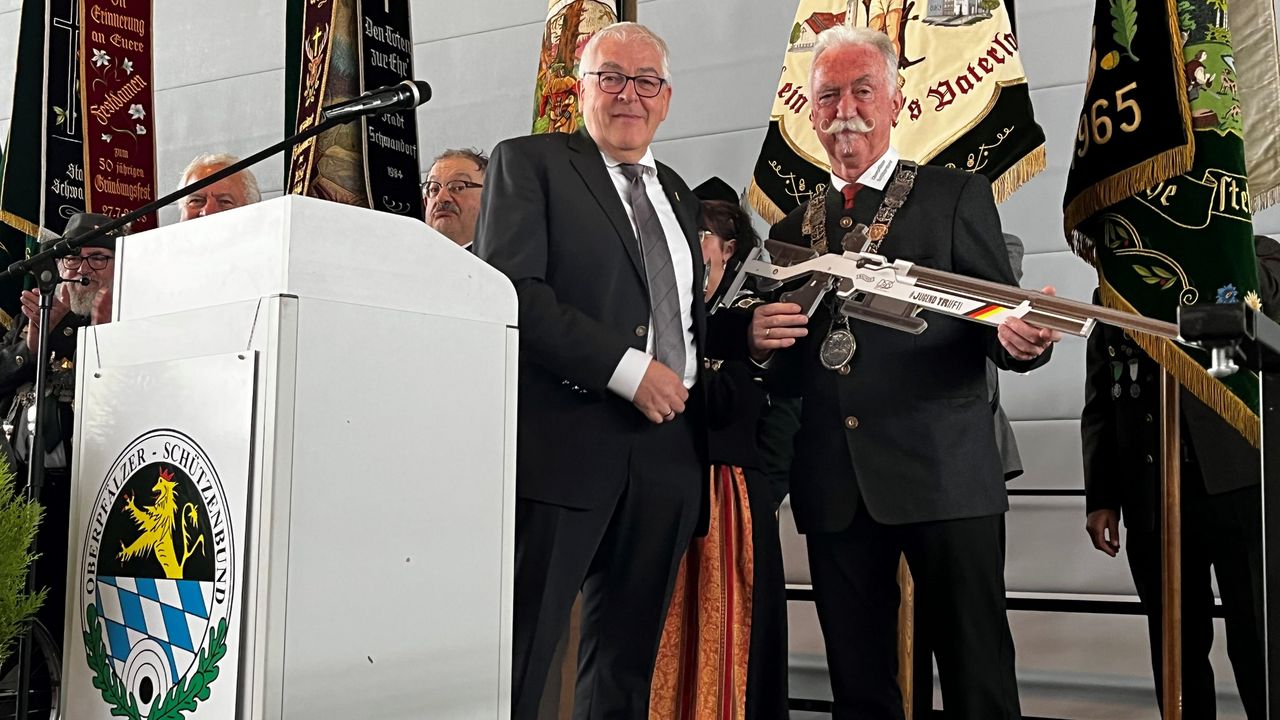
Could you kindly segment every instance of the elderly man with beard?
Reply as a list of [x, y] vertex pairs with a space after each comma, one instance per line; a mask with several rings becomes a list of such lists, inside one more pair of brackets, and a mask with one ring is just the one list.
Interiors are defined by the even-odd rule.
[[423, 186], [426, 223], [464, 249], [471, 249], [474, 240], [488, 158], [481, 151], [464, 149], [449, 149], [435, 158]]
[[[37, 537], [38, 558], [36, 562], [37, 587], [49, 587], [49, 593], [37, 616], [57, 647], [62, 641], [62, 631], [70, 502], [70, 462], [77, 331], [80, 327], [110, 322], [116, 238], [115, 234], [94, 240], [56, 262], [60, 277], [66, 282], [59, 284], [50, 315], [52, 329], [45, 352], [48, 362], [48, 392], [41, 408], [46, 471], [41, 500], [46, 512]], [[39, 290], [27, 290], [21, 294], [21, 313], [0, 343], [0, 393], [12, 400], [0, 405], [8, 451], [17, 477], [25, 479], [35, 418], [33, 388], [39, 315]], [[71, 217], [63, 237], [76, 238], [112, 220], [102, 214], [82, 213]]]
[[[1020, 717], [1014, 669], [1014, 650], [1006, 614], [1000, 527], [1008, 503], [988, 398], [986, 360], [1005, 370], [1026, 371], [1045, 363], [1059, 334], [1012, 319], [998, 329], [932, 314], [922, 335], [913, 335], [840, 315], [832, 293], [809, 319], [796, 304], [774, 303], [757, 307], [748, 332], [751, 357], [766, 368], [773, 391], [803, 398], [790, 481], [794, 517], [807, 542], [817, 610], [824, 636], [835, 703], [834, 718], [901, 719], [904, 707], [896, 680], [899, 590], [896, 579], [899, 555], [904, 553], [920, 591], [921, 611], [931, 628], [947, 717], [975, 720], [1004, 720]], [[890, 129], [904, 102], [897, 80], [897, 53], [885, 34], [840, 26], [818, 35], [811, 73], [812, 121], [832, 167], [830, 191], [820, 192], [773, 228], [771, 237], [824, 251], [840, 251], [846, 231], [860, 223], [870, 227], [871, 249], [893, 258], [1011, 285], [1015, 284], [989, 182], [979, 175], [907, 162], [890, 144]]]

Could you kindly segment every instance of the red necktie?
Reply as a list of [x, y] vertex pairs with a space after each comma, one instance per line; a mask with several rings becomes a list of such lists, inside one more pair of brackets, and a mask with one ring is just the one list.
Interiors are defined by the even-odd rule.
[[844, 209], [848, 210], [853, 208], [854, 197], [857, 191], [858, 187], [856, 184], [851, 183], [845, 185], [842, 189], [842, 193], [844, 197]]

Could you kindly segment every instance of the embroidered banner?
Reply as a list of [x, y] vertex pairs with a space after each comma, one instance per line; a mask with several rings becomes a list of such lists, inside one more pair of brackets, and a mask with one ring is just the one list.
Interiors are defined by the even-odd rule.
[[[418, 137], [415, 111], [411, 109], [367, 116], [361, 120], [364, 131], [364, 172], [371, 208], [422, 219], [424, 213], [422, 192], [418, 177]], [[409, 0], [366, 0], [361, 3], [360, 55], [361, 59], [361, 88], [368, 90], [393, 85], [414, 77], [410, 9]]]
[[[1250, 193], [1243, 139], [1245, 121], [1225, 2], [1218, 0], [1097, 0], [1094, 15], [1094, 43], [1089, 62], [1089, 74], [1064, 201], [1066, 228], [1073, 250], [1097, 267], [1102, 299], [1106, 305], [1173, 322], [1181, 304], [1246, 302], [1260, 308]], [[1193, 393], [1213, 408], [1256, 444], [1259, 432], [1257, 375], [1244, 370], [1220, 381], [1207, 375], [1208, 355], [1166, 340], [1135, 334], [1136, 342]]]
[[[12, 110], [0, 176], [0, 247], [5, 265], [24, 257], [40, 234], [44, 160], [43, 122], [44, 56], [46, 29], [46, 4], [37, 0], [27, 0], [21, 5]], [[24, 285], [21, 278], [0, 281], [0, 319], [6, 326], [19, 307], [19, 294]]]
[[577, 81], [582, 48], [595, 31], [623, 19], [626, 8], [619, 2], [606, 2], [599, 0], [550, 0], [546, 19], [534, 92], [535, 99], [532, 132], [536, 134], [550, 132], [575, 132], [582, 123], [578, 95]]
[[[153, 201], [156, 196], [156, 158], [154, 134], [152, 64], [152, 6], [150, 0], [83, 0], [82, 31], [80, 35], [80, 75], [83, 79], [82, 108], [84, 124], [83, 160], [89, 179], [84, 188], [84, 200], [89, 210], [117, 218]], [[157, 226], [154, 213], [134, 221], [131, 227], [136, 232]]]
[[828, 182], [829, 169], [823, 149], [811, 125], [807, 84], [817, 35], [825, 29], [841, 24], [870, 27], [888, 33], [899, 53], [899, 73], [906, 104], [895, 125], [891, 141], [905, 159], [981, 173], [991, 180], [997, 201], [1001, 201], [1045, 167], [1044, 136], [1033, 115], [1013, 21], [1013, 0], [888, 0], [878, 3], [831, 0], [801, 0], [791, 29], [770, 122], [748, 193], [753, 207], [769, 222], [778, 220]]
[[1274, 2], [1237, 2], [1231, 5], [1232, 23], [1233, 66], [1239, 71], [1238, 92], [1247, 121], [1244, 128], [1246, 161], [1254, 213], [1280, 202], [1280, 85], [1280, 54], [1277, 47], [1276, 7]]
[[[332, 34], [338, 21], [339, 0], [306, 0], [302, 7], [302, 34], [298, 37], [300, 46], [289, 54], [300, 59], [299, 85], [297, 95], [296, 126], [287, 129], [290, 133], [305, 131], [323, 120], [321, 111], [328, 93], [328, 82], [333, 49]], [[327, 133], [294, 146], [290, 155], [291, 161], [287, 179], [288, 191], [293, 194], [314, 195], [312, 188], [315, 181], [315, 165], [317, 144]]]
[[[300, 11], [291, 8], [289, 16], [300, 16], [303, 26], [297, 50], [289, 54], [299, 57], [296, 126], [289, 132], [301, 132], [323, 121], [322, 108], [354, 98], [364, 92], [412, 78], [412, 44], [408, 0], [307, 0]], [[413, 110], [364, 117], [359, 121], [336, 126], [294, 147], [288, 177], [288, 192], [415, 217], [423, 216], [418, 177], [418, 141]]]

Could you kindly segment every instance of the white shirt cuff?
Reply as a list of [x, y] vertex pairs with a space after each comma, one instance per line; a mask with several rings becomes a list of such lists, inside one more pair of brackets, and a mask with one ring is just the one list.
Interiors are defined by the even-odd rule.
[[634, 401], [634, 397], [652, 359], [647, 353], [629, 347], [615, 370], [607, 384], [607, 389], [628, 401]]

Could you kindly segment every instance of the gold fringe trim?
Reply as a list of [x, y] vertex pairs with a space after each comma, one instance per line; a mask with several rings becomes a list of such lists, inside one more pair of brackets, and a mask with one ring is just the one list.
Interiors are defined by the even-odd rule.
[[996, 203], [1002, 203], [1017, 190], [1035, 176], [1044, 171], [1047, 166], [1047, 158], [1045, 145], [1041, 144], [1019, 160], [991, 184]]
[[1251, 207], [1254, 215], [1280, 202], [1280, 186], [1276, 186], [1260, 194], [1251, 194]]
[[[1260, 419], [1242, 400], [1229, 390], [1225, 384], [1215, 379], [1174, 341], [1138, 332], [1126, 331], [1144, 351], [1175, 377], [1181, 385], [1220, 415], [1249, 441], [1254, 448], [1260, 447]], [[1099, 276], [1100, 296], [1105, 306], [1133, 313], [1138, 313], [1106, 280], [1100, 271]]]
[[1071, 230], [1068, 234], [1068, 243], [1073, 252], [1079, 257], [1098, 270], [1098, 264], [1095, 241], [1091, 237], [1078, 230]]
[[1187, 172], [1191, 169], [1195, 150], [1194, 139], [1189, 137], [1187, 144], [1163, 152], [1130, 168], [1123, 170], [1096, 183], [1073, 198], [1064, 211], [1064, 233], [1069, 237], [1078, 225], [1091, 216], [1150, 187]]
[[1064, 232], [1069, 239], [1077, 226], [1090, 216], [1159, 183], [1189, 171], [1193, 165], [1195, 146], [1184, 64], [1182, 39], [1176, 0], [1165, 0], [1171, 51], [1170, 58], [1180, 116], [1186, 141], [1184, 145], [1167, 150], [1132, 167], [1105, 178], [1073, 198], [1064, 210]]
[[754, 177], [746, 190], [747, 200], [754, 210], [767, 222], [771, 225], [780, 221], [787, 216], [764, 192], [757, 184]]
[[3, 310], [0, 310], [0, 324], [7, 330], [12, 329], [13, 317]]
[[12, 213], [0, 210], [0, 221], [29, 236], [38, 238], [42, 237], [41, 228], [34, 224]]

